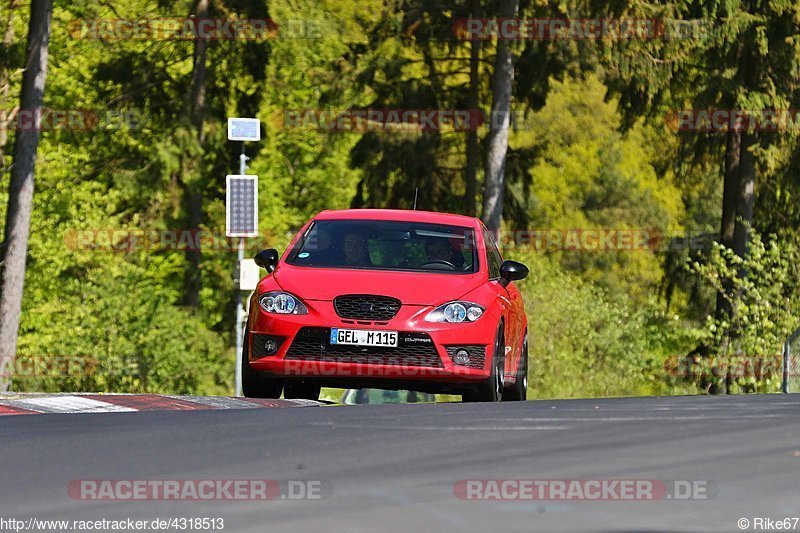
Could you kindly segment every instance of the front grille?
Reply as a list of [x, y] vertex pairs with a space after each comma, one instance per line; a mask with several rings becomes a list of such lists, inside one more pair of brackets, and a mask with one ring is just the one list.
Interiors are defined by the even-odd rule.
[[330, 328], [310, 327], [306, 326], [300, 329], [287, 351], [285, 359], [290, 360], [359, 363], [382, 365], [413, 366], [442, 368], [443, 364], [432, 340], [427, 333], [415, 332], [398, 332], [398, 347], [369, 347], [338, 345], [330, 345]]
[[393, 318], [397, 313], [401, 306], [401, 302], [394, 298], [384, 296], [372, 295], [343, 295], [334, 298], [334, 306], [338, 315], [343, 318], [359, 320], [387, 320]]
[[458, 346], [447, 346], [446, 350], [452, 361], [457, 351], [463, 349], [469, 353], [469, 362], [465, 365], [458, 365], [476, 369], [483, 369], [485, 363], [486, 345], [460, 345]]

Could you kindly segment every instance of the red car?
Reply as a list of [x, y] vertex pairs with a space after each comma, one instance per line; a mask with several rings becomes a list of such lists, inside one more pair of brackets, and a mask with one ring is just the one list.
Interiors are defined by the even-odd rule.
[[321, 212], [301, 229], [281, 258], [275, 249], [262, 250], [255, 258], [257, 264], [268, 271], [252, 296], [242, 358], [242, 380], [245, 397], [270, 397], [318, 399], [321, 387], [398, 389], [462, 395], [464, 401], [526, 400], [527, 381], [527, 322], [522, 297], [514, 282], [528, 276], [527, 266], [502, 258], [490, 234], [479, 220], [466, 216], [418, 211], [359, 209]]

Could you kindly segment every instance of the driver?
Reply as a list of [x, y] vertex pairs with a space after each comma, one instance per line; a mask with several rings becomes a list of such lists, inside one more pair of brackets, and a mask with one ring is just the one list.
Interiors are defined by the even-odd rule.
[[452, 264], [453, 260], [453, 251], [447, 239], [438, 238], [429, 240], [428, 240], [425, 245], [426, 254], [428, 262], [437, 261], [446, 261]]

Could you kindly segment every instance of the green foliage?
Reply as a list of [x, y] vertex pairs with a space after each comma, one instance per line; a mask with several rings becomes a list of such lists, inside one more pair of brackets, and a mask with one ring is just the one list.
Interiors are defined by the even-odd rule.
[[[671, 172], [659, 173], [656, 167], [659, 140], [650, 127], [639, 123], [625, 134], [619, 133], [620, 119], [615, 100], [606, 101], [606, 87], [593, 75], [583, 80], [553, 81], [546, 105], [528, 117], [511, 141], [515, 149], [528, 149], [536, 154], [531, 167], [532, 185], [528, 203], [533, 229], [585, 230], [590, 229], [630, 229], [647, 231], [652, 235], [672, 235], [680, 231], [684, 207], [679, 189], [674, 185]], [[660, 282], [662, 271], [658, 257], [644, 250], [603, 252], [566, 252], [559, 255], [562, 264], [616, 294], [628, 294], [640, 302], [647, 302]]]
[[[716, 352], [724, 355], [769, 356], [780, 353], [784, 342], [800, 324], [797, 318], [800, 310], [800, 273], [797, 268], [800, 251], [796, 238], [771, 236], [764, 241], [758, 233], [752, 232], [747, 257], [741, 258], [722, 245], [715, 244], [706, 262], [694, 261], [690, 266], [731, 303], [731, 315], [717, 319], [709, 318], [706, 324], [706, 342]], [[731, 282], [726, 288], [725, 280]]]
[[665, 379], [665, 366], [671, 355], [689, 348], [697, 333], [674, 317], [670, 319], [661, 316], [650, 308], [638, 309], [627, 303], [612, 302], [604, 291], [573, 274], [566, 272], [551, 260], [539, 253], [513, 253], [513, 258], [526, 262], [530, 268], [530, 276], [518, 284], [524, 296], [529, 323], [529, 396], [540, 398], [638, 395], [694, 392], [694, 387], [668, 383]]
[[260, 214], [267, 222], [268, 234], [281, 242], [285, 233], [298, 228], [313, 214], [322, 210], [348, 207], [361, 173], [349, 165], [350, 151], [359, 138], [354, 134], [320, 131], [309, 128], [293, 128], [287, 117], [292, 113], [342, 110], [361, 103], [351, 69], [342, 58], [346, 53], [349, 40], [358, 35], [357, 30], [345, 31], [337, 9], [348, 9], [345, 5], [326, 10], [318, 1], [277, 1], [271, 4], [271, 15], [280, 27], [297, 19], [297, 13], [303, 13], [304, 20], [312, 21], [321, 37], [309, 39], [278, 39], [272, 45], [271, 61], [265, 66], [268, 82], [259, 93], [261, 104], [258, 115], [266, 123], [266, 138], [258, 156], [252, 164], [251, 170], [260, 176]]
[[[26, 316], [19, 345], [20, 365], [45, 368], [45, 372], [21, 376], [13, 383], [18, 390], [65, 391], [111, 391], [165, 393], [226, 393], [229, 389], [233, 355], [220, 336], [208, 330], [200, 319], [173, 305], [174, 294], [154, 276], [132, 265], [123, 263], [112, 269], [91, 269], [61, 283], [42, 300], [27, 299], [24, 311]], [[79, 371], [62, 373], [49, 367], [48, 359], [71, 361], [67, 366]], [[126, 282], [123, 290], [109, 291], [122, 280]]]

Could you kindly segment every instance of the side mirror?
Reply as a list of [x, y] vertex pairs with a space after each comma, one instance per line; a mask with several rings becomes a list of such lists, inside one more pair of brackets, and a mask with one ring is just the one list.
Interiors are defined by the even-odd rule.
[[275, 249], [266, 249], [259, 252], [254, 258], [255, 263], [260, 267], [265, 269], [270, 273], [274, 271], [280, 257], [278, 251]]
[[524, 264], [510, 260], [504, 260], [500, 267], [500, 275], [501, 277], [500, 281], [501, 285], [505, 287], [512, 281], [521, 280], [527, 277], [529, 270]]

